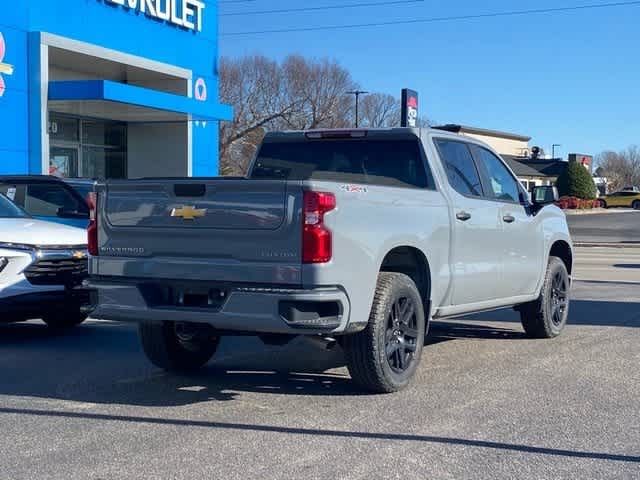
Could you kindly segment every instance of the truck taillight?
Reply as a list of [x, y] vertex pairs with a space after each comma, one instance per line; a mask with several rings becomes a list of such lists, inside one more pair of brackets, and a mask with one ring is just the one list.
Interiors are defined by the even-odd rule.
[[90, 219], [87, 231], [87, 247], [89, 255], [94, 256], [98, 256], [98, 240], [97, 217], [97, 193], [91, 192], [86, 199], [90, 212]]
[[303, 201], [303, 228], [302, 259], [303, 263], [326, 263], [330, 261], [332, 257], [332, 236], [331, 232], [324, 224], [324, 214], [336, 208], [336, 200], [334, 194], [325, 192], [305, 191]]

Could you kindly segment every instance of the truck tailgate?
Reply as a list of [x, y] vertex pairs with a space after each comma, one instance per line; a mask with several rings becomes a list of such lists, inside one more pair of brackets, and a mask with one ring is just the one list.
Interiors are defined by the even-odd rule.
[[301, 223], [302, 189], [301, 182], [230, 179], [184, 179], [176, 180], [154, 179], [143, 180], [112, 181], [98, 187], [98, 228], [99, 256], [92, 263], [92, 274], [160, 279], [200, 280], [257, 284], [301, 284]]

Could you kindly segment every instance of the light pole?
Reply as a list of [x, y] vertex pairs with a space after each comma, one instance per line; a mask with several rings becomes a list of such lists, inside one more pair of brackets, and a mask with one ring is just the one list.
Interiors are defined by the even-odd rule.
[[368, 91], [358, 90], [352, 90], [354, 91], [350, 91], [346, 92], [347, 94], [356, 96], [355, 97], [355, 127], [358, 128], [359, 126], [359, 99], [360, 95], [365, 95], [369, 93]]
[[552, 147], [552, 159], [555, 160], [555, 151], [556, 147], [560, 147], [563, 145], [559, 144], [553, 144]]

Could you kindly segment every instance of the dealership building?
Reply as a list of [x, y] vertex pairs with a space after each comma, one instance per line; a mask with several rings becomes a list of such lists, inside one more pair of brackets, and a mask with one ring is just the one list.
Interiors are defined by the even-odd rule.
[[217, 69], [218, 46], [217, 1], [211, 0], [6, 0], [0, 23], [0, 174], [53, 174], [66, 177], [129, 178], [148, 176], [212, 176], [218, 173], [218, 122], [232, 118], [231, 107], [219, 104]]

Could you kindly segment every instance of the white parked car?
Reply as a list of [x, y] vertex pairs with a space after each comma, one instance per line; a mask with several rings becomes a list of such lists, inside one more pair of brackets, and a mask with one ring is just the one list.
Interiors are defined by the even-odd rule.
[[87, 274], [86, 232], [82, 229], [34, 219], [4, 196], [0, 194], [0, 323], [13, 322], [34, 319], [42, 319], [50, 326], [56, 328], [70, 327], [81, 323], [86, 317], [82, 307], [88, 302], [87, 293], [80, 286]]

